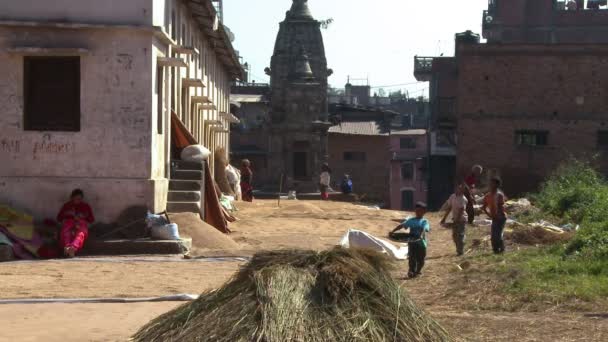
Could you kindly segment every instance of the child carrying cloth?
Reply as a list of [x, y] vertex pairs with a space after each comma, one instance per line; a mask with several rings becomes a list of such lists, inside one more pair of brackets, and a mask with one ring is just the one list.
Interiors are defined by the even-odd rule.
[[73, 258], [82, 248], [88, 236], [88, 225], [95, 221], [91, 207], [83, 201], [84, 195], [83, 190], [77, 189], [71, 192], [70, 201], [64, 204], [57, 217], [57, 221], [61, 222], [60, 241], [60, 245], [63, 249], [63, 253], [67, 257]]
[[405, 221], [394, 229], [388, 236], [392, 238], [399, 229], [408, 229], [410, 233], [404, 234], [400, 234], [400, 239], [404, 237], [408, 239], [408, 251], [409, 267], [408, 278], [414, 278], [421, 275], [421, 271], [424, 266], [427, 252], [427, 242], [426, 235], [430, 230], [429, 222], [424, 218], [427, 208], [425, 203], [420, 202], [416, 204], [415, 213], [416, 217]]

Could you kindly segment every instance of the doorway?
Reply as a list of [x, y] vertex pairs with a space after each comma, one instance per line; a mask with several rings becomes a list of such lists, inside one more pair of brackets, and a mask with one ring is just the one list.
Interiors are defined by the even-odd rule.
[[308, 171], [307, 169], [308, 165], [307, 152], [293, 152], [293, 161], [294, 179], [299, 180], [305, 180], [308, 175]]
[[414, 210], [414, 195], [413, 191], [409, 190], [403, 190], [401, 193], [401, 209], [405, 211], [410, 211]]

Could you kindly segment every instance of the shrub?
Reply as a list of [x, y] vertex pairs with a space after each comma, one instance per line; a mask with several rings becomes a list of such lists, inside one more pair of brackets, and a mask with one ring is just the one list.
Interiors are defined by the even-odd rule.
[[553, 173], [543, 185], [540, 192], [532, 197], [537, 206], [546, 214], [560, 218], [564, 222], [580, 224], [582, 228], [580, 230], [566, 248], [566, 254], [594, 258], [600, 257], [608, 259], [608, 183], [595, 169], [590, 162], [575, 160], [568, 160]]

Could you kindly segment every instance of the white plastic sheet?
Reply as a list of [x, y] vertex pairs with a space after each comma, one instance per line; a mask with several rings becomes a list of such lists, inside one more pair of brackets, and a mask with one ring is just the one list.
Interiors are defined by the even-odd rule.
[[398, 260], [403, 260], [407, 259], [408, 251], [408, 247], [400, 244], [397, 246], [392, 243], [374, 236], [363, 231], [351, 229], [349, 229], [340, 242], [339, 245], [345, 248], [360, 248], [371, 249], [379, 252], [388, 254], [391, 257]]

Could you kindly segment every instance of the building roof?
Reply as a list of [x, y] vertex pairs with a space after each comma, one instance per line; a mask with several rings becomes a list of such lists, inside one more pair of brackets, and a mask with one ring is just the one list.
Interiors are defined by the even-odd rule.
[[329, 133], [334, 134], [354, 135], [377, 136], [385, 136], [389, 135], [389, 130], [382, 126], [379, 121], [364, 121], [360, 122], [343, 122], [338, 125], [333, 126], [329, 128]]
[[424, 135], [427, 133], [425, 129], [394, 129], [392, 130], [391, 131], [391, 135], [406, 135], [410, 136], [415, 135]]

